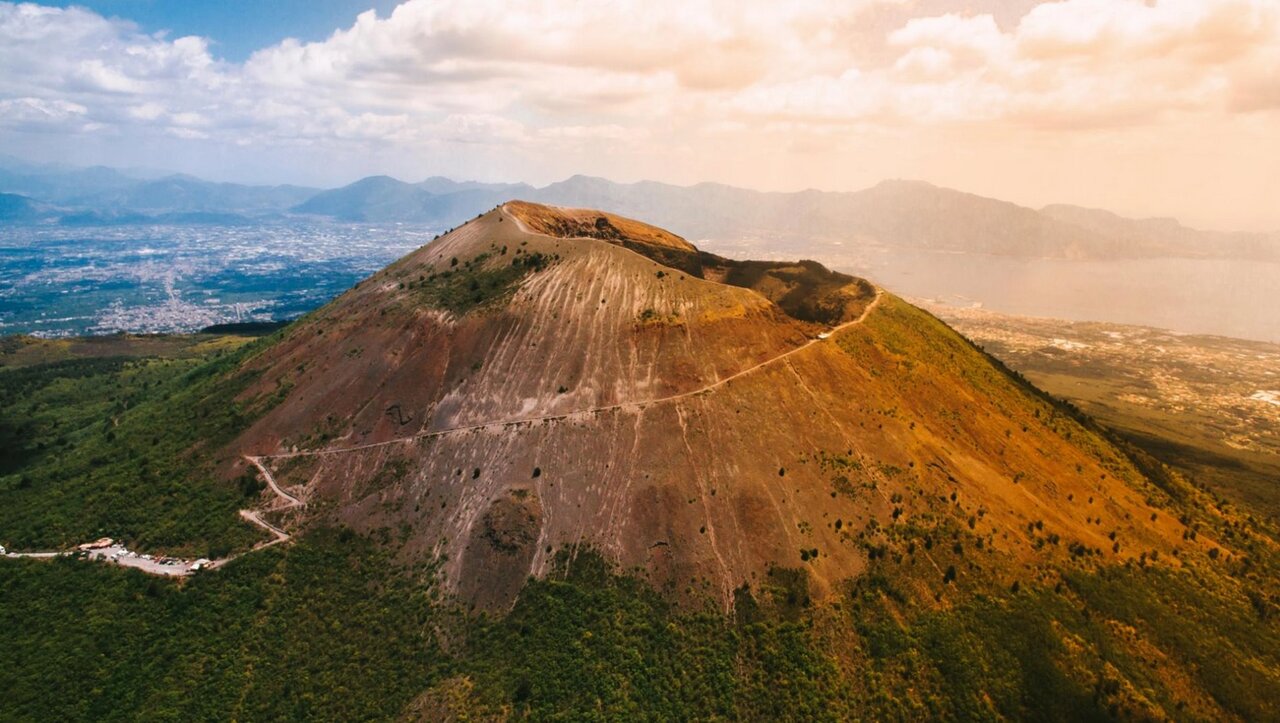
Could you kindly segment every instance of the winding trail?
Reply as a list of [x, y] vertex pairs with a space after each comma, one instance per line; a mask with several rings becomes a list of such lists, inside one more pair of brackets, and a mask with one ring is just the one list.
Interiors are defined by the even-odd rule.
[[[241, 518], [265, 530], [274, 536], [273, 540], [256, 545], [253, 549], [256, 550], [284, 542], [290, 539], [290, 535], [280, 528], [268, 522], [261, 516], [263, 512], [305, 507], [305, 503], [279, 486], [270, 471], [262, 463], [260, 457], [244, 455], [244, 459], [256, 467], [262, 477], [270, 488], [280, 499], [284, 501], [284, 505], [274, 510], [254, 510], [248, 509], [240, 510]], [[217, 567], [235, 557], [213, 562], [210, 566]]]
[[[881, 300], [884, 291], [877, 289], [874, 297], [856, 318], [831, 328], [820, 337], [697, 389], [648, 400], [627, 402], [586, 408], [569, 412], [547, 415], [512, 418], [476, 424], [450, 427], [379, 442], [344, 447], [266, 454], [255, 457], [246, 457], [266, 473], [265, 469], [260, 463], [260, 459], [283, 459], [308, 456], [319, 456], [346, 453], [407, 443], [420, 439], [432, 438], [468, 432], [537, 423], [558, 421], [587, 415], [624, 409], [642, 410], [648, 407], [688, 399], [714, 390], [763, 368], [780, 362], [816, 344], [822, 343], [843, 330], [862, 323]], [[287, 496], [271, 481], [272, 486], [279, 494]]]
[[182, 577], [190, 575], [199, 569], [216, 569], [245, 554], [288, 541], [291, 537], [287, 532], [262, 518], [264, 512], [285, 510], [305, 506], [305, 502], [281, 488], [259, 458], [247, 455], [243, 458], [254, 465], [275, 495], [284, 503], [274, 508], [258, 510], [244, 509], [239, 512], [241, 518], [271, 534], [273, 539], [258, 543], [248, 551], [213, 560], [202, 559], [192, 560], [164, 557], [159, 558], [145, 557], [130, 551], [121, 544], [114, 544], [88, 549], [80, 547], [71, 550], [31, 552], [7, 552], [0, 557], [40, 559], [47, 560], [80, 553], [91, 559], [138, 570], [150, 574], [167, 577]]
[[[737, 379], [784, 360], [849, 328], [862, 323], [880, 302], [884, 292], [877, 287], [873, 298], [856, 318], [831, 328], [802, 345], [697, 389], [653, 399], [598, 406], [557, 414], [514, 418], [445, 428], [378, 442], [345, 447], [266, 454], [246, 458], [257, 466], [277, 493], [289, 499], [293, 499], [277, 487], [260, 460], [265, 459], [281, 459], [339, 454], [408, 443], [417, 440], [483, 430], [545, 422], [552, 422], [604, 412], [626, 409], [642, 410], [650, 406], [679, 401], [715, 390]], [[517, 216], [511, 214], [504, 203], [498, 210], [506, 218], [511, 220], [523, 234], [557, 240], [577, 240], [603, 243], [607, 242], [591, 237], [561, 237], [532, 230]], [[623, 250], [651, 260], [632, 250], [619, 246]]]
[[[852, 327], [862, 323], [881, 301], [884, 290], [876, 288], [874, 297], [856, 318], [831, 328], [801, 345], [699, 388], [650, 400], [604, 405], [558, 414], [523, 417], [445, 428], [379, 442], [346, 447], [256, 455], [243, 455], [244, 459], [255, 467], [268, 486], [284, 504], [264, 509], [241, 509], [239, 517], [271, 534], [271, 540], [258, 543], [248, 551], [215, 560], [175, 560], [165, 563], [142, 558], [119, 545], [86, 551], [93, 558], [163, 576], [186, 576], [198, 569], [212, 569], [220, 567], [244, 554], [289, 541], [292, 535], [262, 518], [263, 513], [305, 507], [305, 501], [282, 489], [262, 460], [339, 454], [411, 442], [415, 440], [483, 430], [562, 420], [623, 409], [642, 410], [648, 407], [689, 399], [715, 390], [766, 367], [783, 361]], [[503, 216], [512, 220], [524, 234], [560, 240], [582, 240], [604, 243], [599, 239], [587, 237], [558, 237], [531, 230], [518, 217], [507, 212], [505, 204], [499, 209]], [[49, 559], [77, 553], [78, 550], [48, 552], [6, 553], [0, 557], [19, 557]]]

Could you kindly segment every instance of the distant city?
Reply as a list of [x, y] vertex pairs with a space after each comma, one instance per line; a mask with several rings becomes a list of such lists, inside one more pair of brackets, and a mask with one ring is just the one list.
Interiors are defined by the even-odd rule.
[[1173, 219], [1128, 219], [1104, 210], [1055, 205], [1034, 209], [917, 181], [889, 180], [857, 192], [765, 193], [715, 184], [682, 187], [648, 181], [625, 184], [581, 175], [541, 187], [518, 183], [484, 183], [435, 177], [412, 183], [375, 175], [335, 189], [217, 183], [189, 176], [31, 163], [0, 154], [0, 334], [64, 335], [189, 332], [217, 323], [292, 319], [325, 303], [360, 279], [436, 236], [510, 199], [606, 210], [654, 222], [714, 252], [737, 258], [813, 259], [911, 296], [1023, 315], [1123, 323], [1273, 342], [1280, 341], [1280, 321], [1271, 310], [1280, 288], [1280, 233], [1219, 232], [1188, 228]]
[[321, 305], [359, 280], [410, 250], [430, 241], [434, 234], [430, 228], [343, 224], [318, 222], [237, 226], [190, 226], [134, 225], [93, 227], [17, 226], [4, 229], [0, 242], [0, 334], [20, 333], [51, 337], [121, 332], [144, 333], [194, 332], [213, 324], [291, 319]]

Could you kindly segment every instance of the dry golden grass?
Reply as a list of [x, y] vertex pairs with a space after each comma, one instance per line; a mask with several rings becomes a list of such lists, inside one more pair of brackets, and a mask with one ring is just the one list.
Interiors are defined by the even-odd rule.
[[[693, 252], [697, 249], [683, 238], [657, 227], [610, 213], [588, 209], [567, 208], [548, 206], [521, 201], [512, 201], [505, 204], [505, 209], [535, 232], [565, 238], [577, 236], [635, 242]], [[602, 218], [609, 226], [599, 225]], [[619, 234], [616, 238], [610, 228]]]

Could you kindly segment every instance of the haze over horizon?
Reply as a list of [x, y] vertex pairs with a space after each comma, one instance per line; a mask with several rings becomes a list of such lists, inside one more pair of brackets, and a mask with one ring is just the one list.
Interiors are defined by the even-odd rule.
[[0, 682], [0, 721], [203, 720], [1280, 721], [1280, 25], [1277, 0], [0, 0]]
[[1273, 191], [1280, 183], [1280, 6], [1264, 0], [1065, 0], [1061, 2], [878, 0], [803, 6], [751, 4], [744, 8], [711, 0], [659, 7], [627, 2], [582, 6], [551, 0], [510, 9], [497, 2], [379, 2], [297, 3], [277, 5], [261, 24], [237, 22], [247, 9], [239, 1], [197, 10], [178, 4], [94, 1], [67, 8], [0, 3], [0, 151], [36, 161], [166, 168], [218, 180], [336, 186], [382, 172], [411, 181], [431, 176], [544, 184], [579, 173], [621, 181], [652, 180], [682, 185], [715, 182], [768, 191], [862, 189], [885, 179], [910, 178], [1036, 207], [1057, 202], [1102, 208], [1133, 217], [1171, 217], [1200, 228], [1271, 231], [1280, 227]]

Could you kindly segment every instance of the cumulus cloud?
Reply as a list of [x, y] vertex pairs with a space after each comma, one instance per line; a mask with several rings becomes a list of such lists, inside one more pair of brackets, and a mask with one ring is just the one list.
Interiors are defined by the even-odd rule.
[[[957, 1], [955, 11], [911, 17], [918, 4], [893, 0], [838, 0], [804, 3], [715, 0], [578, 2], [574, 0], [408, 0], [384, 18], [368, 11], [324, 40], [306, 43], [290, 40], [260, 50], [241, 64], [216, 59], [206, 39], [146, 34], [128, 22], [103, 18], [92, 11], [0, 3], [0, 127], [23, 132], [111, 133], [119, 131], [248, 146], [440, 148], [447, 145], [558, 153], [574, 148], [591, 155], [622, 147], [659, 156], [698, 148], [700, 139], [754, 134], [760, 144], [783, 135], [827, 137], [843, 132], [902, 133], [904, 128], [984, 127], [1067, 133], [1150, 126], [1196, 117], [1207, 123], [1280, 109], [1280, 5], [1273, 0], [1062, 0], [1037, 4], [1019, 17], [980, 12], [995, 0]], [[788, 148], [816, 147], [789, 136]]]
[[888, 35], [886, 44], [900, 53], [890, 68], [864, 68], [853, 83], [848, 74], [806, 79], [755, 89], [752, 104], [768, 115], [783, 112], [814, 116], [877, 117], [894, 122], [964, 122], [1000, 120], [1044, 129], [1093, 128], [1159, 122], [1166, 114], [1182, 112], [1219, 114], [1272, 107], [1274, 74], [1258, 73], [1258, 68], [1280, 68], [1280, 6], [1269, 0], [1065, 0], [1037, 5], [1011, 27], [1002, 29], [991, 15], [946, 14], [912, 19]]
[[0, 99], [0, 124], [12, 127], [18, 127], [41, 131], [60, 131], [70, 127], [78, 127], [88, 111], [84, 106], [64, 100], [56, 99], [48, 100], [30, 97]]
[[[639, 0], [588, 3], [542, 0], [515, 5], [497, 0], [410, 0], [382, 19], [371, 11], [321, 42], [284, 41], [235, 66], [214, 59], [204, 38], [187, 37], [170, 40], [81, 9], [60, 10], [30, 5], [0, 4], [0, 92], [6, 96], [75, 104], [101, 123], [172, 121], [173, 126], [190, 128], [207, 113], [239, 132], [254, 126], [267, 137], [287, 136], [292, 125], [312, 134], [328, 118], [334, 137], [405, 136], [411, 117], [449, 134], [455, 118], [485, 118], [497, 141], [512, 141], [514, 124], [577, 127], [617, 125], [623, 113], [639, 125], [667, 113], [705, 114], [705, 124], [723, 123], [722, 110], [771, 117], [938, 121], [1007, 118], [1064, 125], [1084, 111], [1095, 122], [1133, 122], [1175, 109], [1256, 110], [1273, 106], [1275, 70], [1280, 64], [1280, 7], [1268, 0], [1066, 0], [1037, 5], [1012, 27], [1000, 29], [992, 15], [952, 13], [911, 19], [888, 34], [884, 43], [898, 55], [888, 65], [870, 65], [831, 28], [851, 23], [872, 3], [740, 3], [706, 0], [657, 5]], [[265, 100], [293, 105], [299, 112], [285, 112]]]

